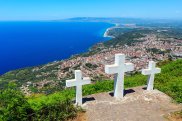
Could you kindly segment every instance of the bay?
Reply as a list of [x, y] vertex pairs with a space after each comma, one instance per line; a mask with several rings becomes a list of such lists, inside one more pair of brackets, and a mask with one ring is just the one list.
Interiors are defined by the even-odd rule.
[[43, 21], [39, 22], [0, 22], [0, 74], [6, 73], [8, 71], [26, 67], [39, 65], [41, 64], [45, 64], [49, 62], [60, 60], [69, 58], [72, 55], [82, 53], [88, 51], [89, 47], [99, 42], [108, 40], [108, 38], [104, 38], [103, 35], [107, 28], [113, 26], [112, 24], [95, 22], [48, 22]]

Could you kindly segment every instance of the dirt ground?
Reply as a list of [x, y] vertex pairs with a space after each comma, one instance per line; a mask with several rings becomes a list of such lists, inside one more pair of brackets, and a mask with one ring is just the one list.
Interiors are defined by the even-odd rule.
[[74, 119], [70, 121], [88, 121], [86, 114], [87, 113], [79, 113], [77, 117]]
[[125, 90], [125, 97], [122, 99], [117, 100], [113, 97], [113, 93], [112, 92], [108, 93], [103, 93], [91, 95], [84, 98], [83, 101], [84, 101], [83, 108], [86, 109], [86, 113], [82, 113], [78, 115], [78, 117], [73, 121], [170, 121], [182, 121], [181, 117], [173, 114], [174, 115], [168, 115], [172, 112], [178, 111], [182, 109], [182, 105], [177, 104], [173, 103], [171, 98], [165, 94], [157, 90], [152, 91], [148, 91], [146, 90], [142, 87], [138, 87], [134, 88]]
[[180, 112], [174, 112], [176, 113], [172, 113], [167, 116], [167, 119], [170, 121], [182, 121], [182, 115], [180, 114], [178, 113]]

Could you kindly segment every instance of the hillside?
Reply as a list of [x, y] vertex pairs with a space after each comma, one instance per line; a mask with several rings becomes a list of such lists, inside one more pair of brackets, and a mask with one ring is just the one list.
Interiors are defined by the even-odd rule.
[[[176, 102], [181, 103], [182, 103], [182, 60], [180, 58], [179, 60], [173, 61], [165, 61], [158, 64], [158, 66], [162, 68], [162, 73], [158, 74], [155, 79], [155, 88], [165, 93], [174, 99]], [[64, 99], [65, 96], [68, 96], [70, 98], [74, 98], [75, 92], [75, 90], [73, 89], [66, 89], [68, 90], [61, 91], [53, 94], [47, 95], [38, 95], [37, 99], [33, 97], [29, 99], [30, 103], [35, 103], [35, 104], [40, 106], [38, 102], [40, 101], [40, 104], [50, 104], [49, 99], [51, 102], [52, 98], [53, 100]], [[107, 81], [98, 81], [93, 84], [84, 86], [83, 89], [83, 95], [89, 95], [102, 92], [108, 92], [113, 90], [114, 86], [114, 82], [109, 80]], [[146, 85], [147, 81], [147, 77], [142, 75], [139, 73], [131, 76], [127, 76], [125, 79], [125, 88], [129, 88], [139, 86]]]
[[[178, 103], [182, 103], [182, 60], [178, 60], [174, 61], [165, 61], [158, 64], [162, 69], [162, 73], [157, 75], [156, 74], [155, 83], [155, 89], [157, 89], [163, 92], [174, 99], [174, 101]], [[41, 108], [42, 107], [51, 105], [61, 100], [63, 101], [67, 98], [73, 99], [75, 96], [75, 89], [71, 88], [72, 89], [67, 89], [63, 91], [59, 92], [49, 95], [42, 95], [34, 96], [29, 98], [29, 102], [33, 109], [40, 110]], [[87, 85], [83, 87], [83, 95], [89, 95], [97, 93], [108, 92], [113, 90], [114, 86], [114, 82], [112, 81], [99, 81], [91, 85]], [[146, 85], [147, 81], [147, 77], [140, 74], [135, 74], [130, 77], [126, 77], [125, 80], [125, 88], [129, 88], [139, 86]], [[173, 108], [166, 107], [166, 111], [170, 112], [170, 108], [172, 112], [176, 110], [172, 110]], [[88, 102], [92, 102], [92, 98], [88, 98]], [[173, 105], [170, 100], [168, 100], [171, 106]], [[152, 96], [156, 96], [155, 92]], [[155, 102], [157, 106], [159, 103]], [[161, 101], [158, 97], [157, 99], [159, 99]], [[178, 115], [177, 115], [178, 117], [180, 116]], [[101, 97], [103, 96], [98, 96]]]
[[164, 60], [180, 58], [177, 56], [180, 55], [182, 48], [181, 44], [182, 40], [181, 34], [182, 32], [180, 28], [167, 28], [153, 27], [145, 26], [147, 27], [132, 28], [131, 27], [129, 31], [127, 28], [118, 28], [110, 29], [108, 34], [116, 37], [112, 39], [103, 43], [99, 43], [90, 48], [90, 52], [79, 54], [80, 55], [75, 55], [68, 59], [54, 62], [43, 65], [21, 69], [11, 71], [1, 76], [0, 77], [0, 88], [2, 88], [10, 82], [13, 81], [23, 90], [26, 95], [37, 93], [51, 94], [57, 91], [64, 90], [65, 84], [65, 80], [73, 78], [73, 74], [74, 70], [78, 69], [82, 70], [84, 76], [88, 76], [91, 77], [93, 82], [100, 80], [100, 81], [114, 78], [111, 77], [104, 72], [104, 65], [114, 63], [114, 55], [117, 53], [123, 53], [127, 55], [127, 60], [135, 64], [135, 73], [139, 71], [144, 67], [146, 67], [149, 60], [153, 60], [157, 62], [160, 62]]
[[[10, 117], [15, 119], [15, 118], [19, 119], [22, 115], [26, 119], [26, 115], [29, 115], [29, 120], [43, 118], [43, 119], [52, 120], [58, 120], [56, 119], [64, 120], [72, 118], [74, 118], [79, 110], [81, 109], [75, 109], [72, 104], [70, 100], [70, 99], [74, 99], [75, 95], [75, 89], [73, 88], [66, 89], [62, 91], [57, 92], [53, 94], [48, 95], [42, 94], [37, 94], [33, 95], [30, 97], [26, 98], [22, 96], [21, 95], [20, 97], [21, 93], [16, 91], [16, 89], [11, 86], [9, 89], [1, 90], [0, 97], [0, 101], [1, 111], [5, 113], [0, 114], [0, 118], [2, 118], [3, 114], [6, 114], [6, 118]], [[155, 79], [155, 88], [165, 93], [174, 99], [177, 103], [182, 103], [182, 60], [178, 59], [180, 60], [172, 61], [165, 61], [158, 64], [162, 69], [162, 73], [157, 75]], [[98, 81], [90, 85], [87, 85], [83, 87], [83, 93], [85, 96], [97, 93], [113, 91], [114, 82], [110, 80], [107, 81]], [[131, 76], [126, 76], [125, 81], [125, 88], [134, 87], [139, 86], [146, 85], [147, 79], [147, 77], [142, 75], [139, 72], [138, 74], [134, 74]], [[23, 106], [23, 110], [19, 110], [21, 106]], [[23, 112], [20, 112], [24, 110], [28, 111], [27, 113]], [[9, 107], [8, 109], [5, 107]], [[18, 101], [13, 101], [16, 100]]]

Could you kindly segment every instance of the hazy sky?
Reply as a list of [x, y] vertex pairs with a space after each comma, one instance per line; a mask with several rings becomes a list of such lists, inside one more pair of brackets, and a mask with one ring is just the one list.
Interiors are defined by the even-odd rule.
[[0, 20], [49, 20], [66, 18], [77, 17], [127, 17], [148, 18], [163, 18], [182, 19], [182, 0], [0, 0]]

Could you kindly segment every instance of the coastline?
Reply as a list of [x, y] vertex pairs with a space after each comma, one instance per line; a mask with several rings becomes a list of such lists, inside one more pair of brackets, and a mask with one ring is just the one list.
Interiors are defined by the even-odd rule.
[[[104, 38], [103, 34], [107, 33], [105, 32], [108, 31], [109, 28], [114, 26], [114, 24], [108, 23], [107, 24], [108, 24], [110, 25], [106, 25], [106, 28], [105, 25], [103, 26], [104, 28], [102, 31], [102, 33], [97, 33], [100, 35], [97, 35], [101, 38], [102, 38], [102, 40], [100, 39], [96, 41], [96, 43], [92, 45], [87, 47], [88, 48], [83, 48], [86, 50], [82, 52], [83, 51], [76, 53], [78, 52], [68, 55], [70, 56], [64, 57], [62, 59], [62, 57], [58, 59], [56, 58], [53, 60], [52, 61], [50, 60], [47, 61], [47, 60], [43, 62], [37, 63], [39, 64], [35, 63], [32, 64], [28, 65], [30, 64], [25, 65], [25, 63], [22, 67], [21, 65], [19, 66], [9, 66], [8, 69], [1, 71], [0, 72], [0, 76], [1, 76], [9, 72], [21, 69], [25, 69], [26, 68], [40, 66], [45, 65], [51, 63], [53, 63], [55, 61], [63, 61], [69, 59], [73, 56], [83, 54], [81, 53], [85, 53], [89, 51], [89, 48], [99, 43], [100, 43], [100, 41], [104, 41], [112, 38], [114, 37], [109, 36], [105, 36]], [[64, 50], [60, 50], [61, 52]], [[106, 23], [101, 23], [104, 24], [106, 24]], [[57, 53], [59, 51], [58, 49]], [[98, 23], [100, 23], [99, 21]], [[90, 32], [92, 32], [91, 30]]]
[[109, 35], [109, 31], [114, 30], [112, 29], [122, 28], [126, 29], [124, 28], [139, 28], [135, 25], [137, 24], [124, 24], [114, 23], [115, 26], [108, 28], [105, 32], [103, 36], [104, 37], [108, 37], [112, 39], [113, 38], [115, 38], [115, 36]]
[[103, 37], [114, 38], [116, 37], [109, 35], [109, 31], [110, 31], [114, 29], [113, 27], [109, 28], [105, 31], [105, 32], [103, 36]]
[[115, 23], [114, 22], [114, 26], [107, 29], [106, 30], [103, 36], [103, 37], [114, 38], [115, 38], [115, 36], [109, 35], [109, 31], [110, 31], [116, 28], [121, 28], [120, 25], [121, 24]]

